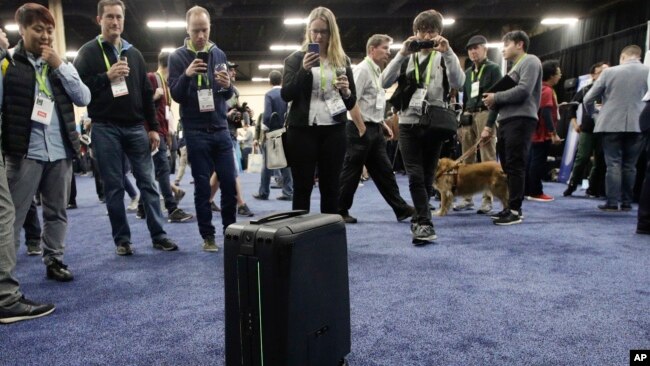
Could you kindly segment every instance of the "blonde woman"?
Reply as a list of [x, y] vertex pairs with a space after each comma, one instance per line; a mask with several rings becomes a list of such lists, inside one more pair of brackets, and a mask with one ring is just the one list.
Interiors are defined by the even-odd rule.
[[[309, 210], [311, 193], [317, 168], [321, 198], [321, 212], [336, 214], [337, 209], [339, 186], [339, 177], [346, 149], [346, 129], [356, 129], [360, 139], [364, 138], [365, 126], [357, 106], [354, 81], [349, 59], [345, 54], [341, 45], [340, 35], [334, 14], [328, 8], [318, 7], [310, 13], [301, 50], [295, 52], [286, 58], [281, 95], [286, 102], [291, 103], [287, 118], [286, 151], [294, 182], [293, 209]], [[354, 122], [349, 122], [347, 118], [347, 110], [351, 111]]]

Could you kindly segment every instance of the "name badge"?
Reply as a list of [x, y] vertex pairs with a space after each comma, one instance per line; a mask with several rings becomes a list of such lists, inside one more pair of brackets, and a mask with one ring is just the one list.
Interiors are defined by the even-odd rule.
[[54, 102], [46, 96], [40, 95], [36, 97], [31, 117], [31, 120], [46, 125], [50, 125], [53, 111], [54, 111]]
[[130, 94], [129, 93], [128, 88], [124, 77], [119, 77], [119, 78], [112, 82], [111, 81], [111, 86], [112, 92], [114, 97], [118, 97], [126, 95]]
[[426, 96], [427, 90], [424, 88], [418, 88], [414, 93], [411, 98], [409, 105], [409, 107], [414, 109], [417, 114], [421, 114], [424, 101]]
[[198, 100], [200, 112], [211, 112], [215, 110], [214, 98], [213, 97], [212, 88], [208, 89], [204, 89], [198, 90]]
[[332, 91], [326, 95], [325, 101], [331, 116], [333, 117], [347, 111], [347, 109], [343, 101], [343, 100], [338, 92], [334, 92]]
[[173, 115], [171, 110], [169, 106], [165, 106], [165, 118], [170, 124], [173, 119]]
[[471, 98], [475, 98], [479, 96], [479, 82], [477, 81], [478, 82], [473, 82], [471, 85], [471, 92], [470, 96]]
[[378, 110], [382, 110], [385, 108], [386, 100], [386, 94], [384, 89], [380, 89], [377, 95], [375, 107]]

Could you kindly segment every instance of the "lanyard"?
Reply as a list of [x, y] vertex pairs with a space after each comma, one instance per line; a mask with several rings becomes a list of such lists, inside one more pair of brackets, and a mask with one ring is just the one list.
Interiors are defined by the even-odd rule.
[[[326, 83], [326, 81], [324, 73], [323, 74], [324, 65], [321, 65], [320, 68], [321, 85], [321, 89], [324, 91], [325, 91]], [[334, 66], [332, 66], [332, 71], [333, 75], [332, 80], [332, 85], [334, 84], [333, 80], [336, 74], [336, 72]]]
[[478, 75], [477, 79], [474, 78], [475, 74], [475, 73], [473, 70], [471, 74], [471, 78], [472, 82], [479, 81], [480, 81], [485, 65], [486, 64], [483, 64], [480, 69]]
[[[103, 39], [104, 38], [100, 35], [98, 38], [98, 42], [102, 51], [104, 59], [106, 65], [107, 71], [111, 69], [110, 68], [111, 66], [102, 43]], [[119, 56], [122, 52], [122, 42], [120, 42], [120, 48], [118, 51], [118, 58], [119, 60]]]
[[48, 90], [47, 86], [46, 81], [48, 70], [48, 65], [44, 65], [40, 74], [37, 72], [35, 72], [37, 81], [39, 85], [39, 90], [45, 94], [51, 99], [52, 97], [52, 93]]
[[379, 74], [374, 66], [374, 63], [369, 59], [371, 58], [367, 57], [365, 59], [369, 66], [372, 71], [373, 79], [375, 82], [376, 86], [378, 90], [382, 89], [380, 84], [379, 81], [380, 74]]
[[167, 86], [165, 78], [158, 72], [155, 73], [159, 76], [159, 77], [162, 83], [162, 87], [164, 92], [165, 98], [165, 104], [169, 106], [171, 105], [170, 100], [171, 100], [168, 87]]
[[527, 54], [525, 53], [516, 61], [511, 70], [515, 70], [513, 69], [524, 59]]
[[[190, 39], [188, 42], [187, 48], [192, 51], [196, 54], [198, 52], [193, 45]], [[199, 88], [201, 90], [203, 74], [199, 74], [198, 73], [198, 77], [197, 84]], [[209, 78], [208, 78], [206, 74], [206, 86], [210, 86]], [[201, 50], [202, 51], [207, 51], [207, 45]]]
[[[425, 85], [429, 86], [431, 73], [433, 58], [435, 57], [436, 51], [433, 51], [431, 55], [430, 56], [429, 62], [426, 70], [426, 74]], [[419, 85], [420, 84], [419, 63], [419, 59], [417, 53], [415, 56], [415, 71], [416, 81]]]

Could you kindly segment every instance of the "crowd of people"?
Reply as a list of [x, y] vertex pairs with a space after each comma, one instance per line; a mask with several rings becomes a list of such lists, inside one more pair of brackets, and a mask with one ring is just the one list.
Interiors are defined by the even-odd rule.
[[[530, 40], [524, 31], [511, 31], [503, 36], [503, 57], [511, 65], [507, 72], [508, 86], [495, 90], [505, 79], [498, 64], [487, 59], [487, 39], [481, 35], [472, 36], [465, 47], [471, 64], [465, 69], [443, 33], [443, 15], [434, 10], [423, 11], [413, 19], [413, 33], [391, 60], [391, 37], [379, 33], [368, 38], [365, 58], [354, 67], [345, 53], [335, 15], [325, 7], [314, 8], [308, 18], [301, 49], [286, 58], [283, 72], [272, 71], [269, 76], [271, 88], [265, 96], [264, 110], [257, 121], [235, 86], [237, 67], [216, 44], [210, 41], [211, 17], [206, 9], [195, 5], [186, 12], [187, 36], [182, 46], [158, 57], [158, 70], [148, 73], [142, 53], [122, 37], [126, 7], [121, 0], [100, 0], [96, 11], [101, 34], [81, 47], [73, 63], [65, 62], [52, 47], [55, 21], [48, 9], [32, 2], [21, 6], [15, 14], [22, 38], [10, 52], [6, 35], [0, 30], [0, 50], [3, 61], [0, 82], [3, 158], [0, 165], [0, 324], [44, 316], [54, 311], [54, 306], [25, 299], [13, 274], [21, 228], [25, 228], [29, 254], [42, 254], [48, 278], [65, 282], [75, 278], [63, 259], [67, 224], [66, 210], [77, 206], [70, 198], [74, 179], [72, 163], [82, 146], [91, 157], [99, 200], [105, 202], [117, 256], [134, 254], [124, 200], [127, 190], [140, 218], [145, 220], [155, 250], [176, 251], [179, 245], [165, 232], [165, 222], [186, 222], [194, 217], [177, 206], [185, 192], [178, 187], [189, 163], [194, 185], [194, 209], [204, 252], [219, 251], [217, 239], [239, 216], [251, 216], [238, 175], [249, 164], [248, 156], [257, 147], [268, 158], [266, 134], [283, 129], [287, 167], [273, 170], [262, 164], [259, 189], [251, 197], [268, 201], [272, 176], [283, 186], [278, 200], [292, 201], [292, 209], [310, 211], [311, 194], [316, 185], [320, 192], [320, 213], [339, 214], [348, 225], [358, 221], [349, 214], [360, 179], [365, 170], [399, 221], [410, 219], [413, 244], [420, 245], [437, 239], [432, 218], [433, 181], [439, 157], [453, 155], [446, 146], [458, 140], [466, 163], [498, 160], [507, 176], [509, 201], [502, 211], [494, 213], [491, 194], [484, 192], [477, 214], [490, 215], [495, 225], [511, 225], [523, 222], [523, 200], [553, 201], [542, 189], [550, 146], [562, 142], [557, 133], [558, 101], [554, 89], [562, 75], [558, 60], [542, 61], [528, 52]], [[605, 203], [597, 208], [607, 211], [631, 210], [635, 165], [643, 148], [650, 156], [650, 100], [648, 68], [640, 64], [641, 48], [630, 45], [622, 50], [619, 66], [596, 63], [590, 70], [593, 83], [576, 94], [571, 123], [580, 134], [578, 154], [565, 196], [573, 194], [584, 177], [591, 156], [596, 157], [590, 178], [597, 189], [599, 158], [602, 152]], [[432, 114], [460, 104], [458, 133], [451, 139], [430, 124]], [[413, 206], [401, 196], [386, 142], [397, 140]], [[638, 234], [650, 234], [650, 189], [646, 180], [639, 207]], [[179, 169], [171, 182], [170, 149], [176, 145], [180, 159]], [[88, 106], [79, 134], [73, 106]], [[474, 210], [473, 196], [460, 197], [456, 210]], [[174, 132], [171, 100], [178, 103], [182, 122]], [[40, 229], [33, 197], [40, 198], [45, 225]], [[221, 231], [213, 225], [213, 212], [221, 212]], [[130, 168], [138, 190], [132, 188], [126, 174]], [[385, 91], [396, 83], [397, 88], [389, 101]], [[395, 113], [388, 117], [388, 101]], [[577, 109], [583, 108], [579, 124]], [[165, 221], [160, 196], [167, 213]], [[214, 200], [219, 189], [219, 205]]]

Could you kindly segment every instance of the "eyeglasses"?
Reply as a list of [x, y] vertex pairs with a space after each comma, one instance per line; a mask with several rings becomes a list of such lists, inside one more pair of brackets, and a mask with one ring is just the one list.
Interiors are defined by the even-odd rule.
[[418, 29], [417, 32], [421, 34], [431, 34], [438, 33], [438, 30], [432, 29]]
[[325, 36], [329, 35], [330, 31], [327, 29], [310, 29], [309, 31], [312, 35], [316, 35], [321, 34], [319, 35]]

